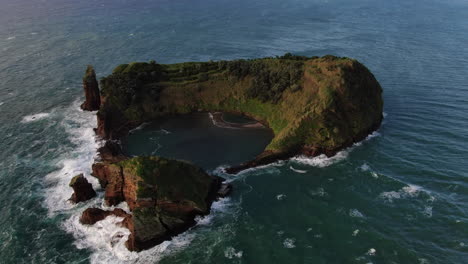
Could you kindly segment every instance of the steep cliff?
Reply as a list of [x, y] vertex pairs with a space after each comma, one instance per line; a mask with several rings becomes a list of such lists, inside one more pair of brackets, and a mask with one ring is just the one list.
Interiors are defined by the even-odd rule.
[[98, 114], [98, 135], [105, 139], [118, 139], [127, 134], [128, 130], [144, 122], [151, 121], [163, 116], [201, 111], [219, 111], [239, 113], [252, 117], [271, 128], [275, 136], [262, 154], [252, 161], [227, 170], [233, 173], [246, 168], [263, 164], [279, 159], [283, 159], [299, 154], [313, 156], [321, 154], [333, 155], [337, 151], [365, 138], [367, 134], [378, 128], [382, 119], [383, 100], [381, 87], [373, 75], [364, 65], [353, 59], [328, 56], [311, 58], [287, 54], [283, 57], [246, 60], [207, 62], [194, 62], [164, 65], [153, 62], [124, 64], [114, 69], [113, 73], [101, 80], [103, 102]]
[[115, 212], [108, 212], [97, 209], [89, 209], [82, 215], [82, 223], [91, 224], [111, 214], [125, 217], [123, 225], [129, 229], [131, 233], [126, 246], [131, 250], [140, 251], [160, 243], [186, 230], [195, 224], [195, 216], [208, 214], [212, 203], [218, 195], [221, 185], [221, 179], [207, 174], [201, 169], [189, 163], [180, 161], [151, 156], [152, 157], [137, 157], [114, 163], [105, 162], [93, 164], [93, 176], [97, 177], [105, 190], [105, 201], [107, 205], [115, 205], [125, 200], [133, 214], [127, 215], [119, 211]]
[[81, 106], [82, 109], [88, 111], [92, 111], [99, 110], [101, 102], [99, 88], [94, 69], [92, 66], [88, 65], [87, 69], [83, 78], [83, 87], [85, 95], [85, 101]]

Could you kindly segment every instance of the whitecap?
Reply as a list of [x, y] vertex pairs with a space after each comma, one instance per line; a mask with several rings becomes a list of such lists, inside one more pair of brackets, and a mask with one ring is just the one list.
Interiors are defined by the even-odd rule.
[[337, 153], [333, 156], [332, 157], [328, 157], [324, 154], [319, 155], [314, 157], [298, 156], [291, 158], [291, 161], [297, 162], [298, 163], [312, 166], [321, 168], [329, 166], [343, 160], [347, 158], [348, 154], [348, 150], [344, 150]]
[[5, 40], [12, 40], [16, 38], [16, 36], [12, 36], [10, 37], [9, 37]]
[[282, 236], [284, 233], [284, 231], [282, 230], [278, 231], [277, 230], [277, 234], [278, 236]]
[[360, 230], [358, 229], [357, 229], [353, 231], [352, 236], [357, 236]]
[[50, 113], [38, 113], [36, 114], [24, 116], [21, 122], [24, 123], [28, 123], [41, 120], [49, 117], [50, 115]]
[[349, 216], [359, 218], [364, 218], [364, 216], [361, 212], [356, 209], [350, 209], [349, 212]]
[[0, 102], [0, 106], [4, 104], [4, 102]]
[[129, 132], [130, 134], [135, 132], [141, 130], [146, 127], [149, 123], [145, 122], [135, 128], [130, 130]]
[[286, 196], [285, 194], [280, 194], [276, 196], [276, 199], [279, 200], [283, 200], [287, 197]]
[[433, 207], [431, 206], [425, 206], [423, 212], [423, 213], [426, 217], [431, 218], [433, 214]]
[[364, 163], [364, 164], [360, 166], [360, 169], [363, 171], [369, 171], [370, 170], [370, 166], [366, 163]]
[[283, 241], [283, 245], [285, 248], [289, 248], [289, 249], [297, 247], [295, 245], [295, 239], [293, 238], [287, 238]]
[[370, 248], [367, 252], [366, 254], [370, 256], [375, 256], [376, 252], [377, 251], [373, 248]]
[[59, 169], [45, 176], [46, 183], [50, 186], [45, 190], [45, 201], [49, 210], [49, 214], [53, 214], [58, 211], [70, 209], [75, 206], [66, 201], [70, 198], [73, 191], [69, 184], [70, 180], [77, 174], [83, 173], [96, 190], [100, 188], [97, 178], [92, 177], [88, 177], [91, 173], [91, 167], [97, 154], [97, 149], [99, 145], [95, 138], [95, 133], [93, 128], [96, 123], [96, 115], [90, 112], [78, 111], [79, 103], [75, 102], [71, 108], [65, 111], [64, 115], [65, 119], [61, 123], [65, 130], [69, 136], [69, 140], [75, 145], [74, 149], [60, 157], [56, 163], [59, 167]]
[[160, 132], [164, 134], [171, 134], [171, 132], [165, 129], [161, 129]]
[[431, 193], [426, 190], [425, 190], [420, 186], [415, 185], [411, 184], [407, 184], [409, 185], [403, 187], [399, 190], [398, 191], [394, 191], [382, 192], [379, 196], [380, 198], [385, 200], [386, 201], [391, 203], [392, 202], [396, 199], [407, 198], [412, 198], [417, 197], [421, 194], [423, 193], [429, 196], [428, 201], [432, 203], [435, 199], [435, 197], [429, 194]]
[[220, 166], [213, 171], [216, 175], [223, 175], [227, 178], [225, 183], [229, 183], [236, 180], [243, 179], [242, 175], [243, 176], [249, 176], [261, 174], [280, 174], [280, 170], [276, 167], [282, 167], [285, 163], [286, 162], [281, 160], [275, 162], [264, 165], [246, 169], [241, 171], [234, 175], [225, 173], [225, 169], [229, 166], [224, 165]]
[[243, 254], [243, 251], [238, 251], [236, 252], [235, 248], [231, 247], [227, 247], [224, 252], [224, 256], [229, 259], [237, 258], [241, 258]]
[[318, 187], [318, 188], [314, 190], [310, 190], [308, 191], [311, 195], [316, 196], [323, 197], [328, 195], [328, 194], [324, 189], [323, 187]]
[[197, 216], [195, 219], [197, 225], [210, 225], [215, 216], [228, 212], [228, 211], [233, 204], [231, 199], [230, 197], [226, 197], [218, 200], [212, 203], [211, 208], [210, 214], [203, 216]]
[[307, 172], [307, 170], [302, 170], [296, 169], [291, 166], [289, 167], [292, 171], [303, 174]]

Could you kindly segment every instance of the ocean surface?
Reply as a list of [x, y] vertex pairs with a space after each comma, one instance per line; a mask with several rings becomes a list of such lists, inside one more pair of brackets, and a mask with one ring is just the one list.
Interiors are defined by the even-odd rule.
[[[468, 263], [468, 2], [461, 0], [257, 0], [138, 0], [44, 0], [40, 1], [0, 0], [0, 263], [250, 263], [255, 264], [278, 263], [420, 263]], [[78, 109], [83, 97], [81, 78], [88, 63], [95, 66], [99, 78], [108, 75], [117, 64], [154, 59], [161, 63], [247, 58], [282, 55], [287, 52], [310, 56], [331, 54], [356, 58], [372, 71], [384, 89], [385, 117], [382, 127], [367, 139], [331, 157], [297, 158], [232, 175], [223, 174], [222, 168], [249, 159], [262, 149], [271, 136], [266, 130], [238, 131], [214, 127], [207, 114], [170, 120], [162, 124], [151, 124], [132, 133], [126, 142], [130, 153], [152, 153], [190, 160], [231, 182], [234, 187], [233, 195], [214, 204], [211, 215], [199, 219], [195, 227], [171, 240], [141, 253], [128, 252], [116, 235], [128, 236], [128, 230], [116, 226], [117, 218], [111, 217], [90, 228], [80, 225], [78, 219], [81, 211], [90, 206], [102, 207], [102, 192], [96, 180], [89, 175], [99, 142], [94, 138], [95, 114]], [[98, 197], [84, 204], [72, 205], [66, 201], [73, 194], [68, 182], [77, 173], [84, 173], [100, 193]]]

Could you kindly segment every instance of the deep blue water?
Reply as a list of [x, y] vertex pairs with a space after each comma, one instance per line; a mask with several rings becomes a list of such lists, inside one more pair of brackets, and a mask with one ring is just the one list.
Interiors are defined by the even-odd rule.
[[[460, 0], [409, 0], [247, 1], [210, 0], [136, 1], [111, 0], [81, 1], [50, 0], [46, 1], [0, 0], [0, 209], [0, 263], [114, 263], [118, 262], [167, 263], [468, 263], [468, 2]], [[127, 232], [115, 226], [115, 219], [107, 219], [97, 226], [87, 229], [76, 222], [81, 210], [92, 205], [101, 206], [101, 197], [82, 205], [72, 206], [66, 202], [72, 192], [67, 183], [75, 174], [83, 172], [88, 176], [97, 145], [92, 129], [95, 125], [94, 114], [81, 112], [78, 107], [82, 97], [81, 77], [87, 64], [94, 65], [100, 78], [109, 74], [113, 67], [121, 63], [154, 59], [161, 63], [247, 58], [281, 55], [287, 52], [309, 56], [331, 54], [356, 58], [369, 67], [383, 87], [386, 117], [382, 128], [371, 138], [333, 158], [297, 159], [232, 176], [222, 174], [218, 168], [211, 171], [231, 180], [235, 189], [233, 196], [216, 204], [212, 215], [200, 220], [196, 228], [162, 245], [138, 254], [127, 252], [121, 243], [110, 246], [112, 235]], [[169, 149], [176, 141], [161, 138], [157, 143]], [[213, 160], [205, 153], [207, 164]], [[98, 182], [88, 177], [97, 188]]]

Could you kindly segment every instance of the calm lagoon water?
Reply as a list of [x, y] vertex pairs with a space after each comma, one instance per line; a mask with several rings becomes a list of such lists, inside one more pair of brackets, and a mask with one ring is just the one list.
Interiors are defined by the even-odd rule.
[[[0, 263], [362, 263], [468, 263], [468, 93], [468, 2], [460, 0], [383, 1], [357, 0], [311, 0], [271, 1], [183, 0], [172, 1], [150, 0], [45, 1], [0, 0], [0, 208]], [[212, 215], [198, 220], [196, 228], [150, 250], [136, 254], [128, 252], [120, 241], [112, 247], [109, 242], [116, 233], [127, 234], [125, 229], [115, 226], [116, 219], [110, 218], [90, 229], [77, 223], [78, 216], [87, 206], [102, 206], [102, 195], [83, 205], [72, 206], [66, 202], [72, 192], [68, 185], [70, 178], [82, 172], [88, 176], [98, 146], [92, 129], [96, 121], [93, 113], [80, 112], [79, 104], [83, 100], [81, 78], [87, 64], [94, 64], [99, 77], [109, 74], [113, 67], [121, 63], [154, 59], [161, 63], [246, 58], [282, 55], [287, 52], [310, 56], [331, 54], [356, 58], [368, 66], [383, 86], [386, 116], [382, 127], [368, 139], [332, 158], [296, 159], [245, 172], [235, 176], [222, 174], [220, 167], [251, 158], [270, 136], [259, 131], [249, 134], [217, 131], [204, 119], [166, 129], [169, 134], [150, 126], [134, 133], [134, 151], [149, 151], [190, 160], [231, 181], [236, 190], [231, 197], [216, 203]], [[88, 177], [97, 188], [97, 181]]]

